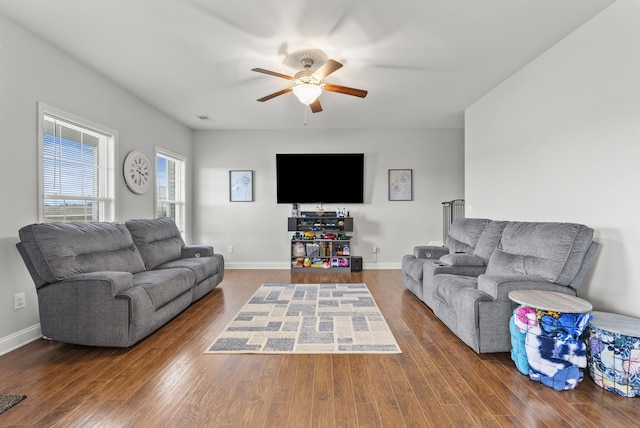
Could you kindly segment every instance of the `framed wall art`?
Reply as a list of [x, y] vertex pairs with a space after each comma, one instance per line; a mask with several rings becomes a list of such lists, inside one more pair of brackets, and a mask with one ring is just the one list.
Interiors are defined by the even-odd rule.
[[253, 202], [253, 171], [249, 170], [231, 170], [229, 173], [230, 199], [231, 202]]
[[389, 195], [389, 201], [412, 201], [412, 169], [388, 169]]

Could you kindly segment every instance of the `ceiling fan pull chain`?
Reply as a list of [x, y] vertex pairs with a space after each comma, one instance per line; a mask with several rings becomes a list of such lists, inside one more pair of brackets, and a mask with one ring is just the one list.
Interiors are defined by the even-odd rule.
[[304, 125], [307, 126], [307, 110], [305, 105], [303, 109], [304, 111]]

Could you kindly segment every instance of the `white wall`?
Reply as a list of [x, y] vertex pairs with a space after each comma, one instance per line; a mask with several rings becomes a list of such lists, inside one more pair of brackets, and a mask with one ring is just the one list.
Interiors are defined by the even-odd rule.
[[[191, 154], [192, 132], [110, 82], [0, 16], [0, 123], [2, 151], [0, 173], [0, 198], [3, 202], [0, 225], [0, 354], [39, 336], [37, 301], [34, 285], [15, 247], [18, 240], [18, 228], [37, 221], [37, 153], [36, 149], [37, 101], [42, 102], [118, 131], [119, 135], [118, 165], [122, 165], [123, 158], [130, 150], [139, 149], [153, 158], [155, 144], [190, 158]], [[134, 218], [149, 218], [154, 216], [153, 192], [140, 196], [130, 193], [121, 178], [118, 190], [119, 218], [123, 220]], [[13, 295], [22, 292], [26, 293], [26, 308], [13, 311]]]
[[[365, 154], [365, 203], [346, 205], [354, 220], [352, 254], [362, 256], [366, 268], [399, 268], [402, 256], [411, 252], [414, 246], [442, 239], [442, 211], [441, 202], [463, 197], [463, 129], [408, 130], [404, 129], [372, 130], [342, 130], [322, 131], [306, 129], [301, 131], [197, 131], [194, 140], [194, 234], [200, 242], [213, 244], [218, 252], [224, 254], [227, 267], [258, 268], [289, 268], [291, 233], [287, 232], [287, 218], [291, 212], [291, 204], [276, 204], [275, 153], [351, 152]], [[232, 169], [254, 170], [255, 202], [229, 202], [228, 175]], [[388, 169], [413, 169], [414, 201], [388, 201]], [[310, 192], [316, 186], [341, 186], [340, 173], [331, 169], [330, 165], [300, 166], [300, 177], [309, 181]], [[313, 211], [317, 204], [303, 204], [302, 210]], [[326, 210], [334, 210], [342, 205], [323, 205]], [[380, 248], [378, 255], [372, 253], [373, 245]], [[233, 254], [228, 253], [228, 246], [233, 246]]]
[[466, 110], [465, 131], [465, 187], [467, 204], [473, 206], [473, 216], [501, 219], [580, 222], [595, 228], [597, 241], [603, 244], [591, 275], [578, 294], [593, 303], [595, 309], [615, 312], [640, 317], [640, 205], [637, 191], [640, 180], [640, 77], [640, 2], [633, 0], [619, 0]]

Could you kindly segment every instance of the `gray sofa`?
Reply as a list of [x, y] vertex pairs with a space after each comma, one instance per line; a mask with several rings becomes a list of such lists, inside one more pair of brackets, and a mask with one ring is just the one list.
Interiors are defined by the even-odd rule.
[[36, 285], [42, 333], [47, 338], [68, 343], [93, 346], [129, 347], [151, 334], [216, 287], [224, 278], [224, 259], [209, 246], [186, 246], [174, 221], [168, 218], [147, 220], [131, 220], [124, 223], [97, 222], [87, 223], [50, 223], [32, 224], [19, 229], [20, 242], [16, 245]]
[[513, 290], [533, 289], [555, 291], [572, 295], [576, 295], [597, 250], [598, 244], [592, 240], [594, 230], [584, 225], [571, 223], [494, 221], [487, 219], [457, 219], [452, 224], [444, 247], [424, 246], [415, 247], [413, 254], [404, 256], [402, 262], [402, 277], [407, 288], [432, 309], [435, 315], [466, 344], [478, 353], [507, 352], [511, 349], [509, 321], [513, 311], [517, 305], [508, 298], [508, 293]]

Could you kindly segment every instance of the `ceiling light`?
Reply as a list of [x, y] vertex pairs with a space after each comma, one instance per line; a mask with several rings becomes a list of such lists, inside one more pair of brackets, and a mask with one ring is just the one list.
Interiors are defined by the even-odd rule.
[[316, 84], [306, 83], [302, 83], [297, 85], [293, 88], [293, 92], [295, 96], [299, 99], [299, 101], [305, 105], [310, 105], [318, 98], [322, 91], [322, 87]]

